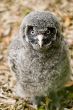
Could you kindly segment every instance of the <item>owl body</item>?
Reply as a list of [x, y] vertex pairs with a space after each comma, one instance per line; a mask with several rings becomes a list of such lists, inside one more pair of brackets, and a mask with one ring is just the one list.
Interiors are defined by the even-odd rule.
[[[11, 63], [13, 63], [13, 71], [15, 72], [16, 78], [20, 81], [18, 81], [21, 85], [24, 91], [24, 93], [28, 94], [30, 98], [33, 94], [35, 96], [40, 95], [38, 96], [43, 95], [48, 95], [50, 91], [57, 91], [57, 90], [62, 88], [64, 85], [67, 80], [68, 82], [69, 76], [68, 72], [69, 73], [70, 71], [68, 70], [70, 70], [68, 66], [69, 64], [69, 62], [67, 58], [68, 58], [66, 51], [64, 48], [65, 48], [62, 43], [62, 47], [59, 47], [57, 50], [56, 48], [49, 50], [51, 51], [47, 50], [47, 52], [45, 52], [33, 50], [32, 49], [26, 42], [24, 46], [22, 39], [21, 40], [18, 36], [15, 40], [15, 43], [13, 40], [13, 42], [10, 47], [11, 47], [10, 51], [11, 57], [10, 56], [11, 60]], [[16, 44], [18, 43], [19, 45]], [[15, 49], [16, 51], [13, 50]], [[64, 81], [63, 79], [64, 77]], [[13, 62], [14, 61], [16, 62]]]
[[[52, 15], [48, 12], [32, 12], [32, 13], [26, 16], [21, 25], [18, 33], [12, 42], [9, 48], [9, 57], [8, 57], [10, 64], [10, 66], [12, 70], [15, 74], [17, 82], [15, 92], [16, 92], [18, 96], [22, 97], [31, 99], [32, 97], [41, 96], [48, 96], [50, 92], [54, 91], [56, 92], [64, 87], [64, 84], [69, 80], [71, 71], [70, 68], [69, 60], [68, 55], [67, 48], [62, 35], [60, 33], [60, 29], [59, 24], [56, 19], [57, 18], [52, 17]], [[49, 28], [48, 32], [46, 31], [47, 27], [49, 27]], [[47, 37], [44, 37], [42, 41], [42, 38], [43, 36], [47, 36]], [[32, 27], [32, 26], [34, 26], [33, 30]], [[48, 36], [49, 36], [51, 37], [48, 38]], [[42, 15], [41, 16], [41, 17], [38, 16]], [[44, 17], [47, 16], [49, 17]], [[47, 33], [49, 34], [46, 34]], [[39, 37], [36, 37], [37, 36]]]

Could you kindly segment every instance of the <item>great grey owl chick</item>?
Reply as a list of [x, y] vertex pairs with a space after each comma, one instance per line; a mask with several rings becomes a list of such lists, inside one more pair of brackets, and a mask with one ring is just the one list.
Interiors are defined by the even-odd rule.
[[[54, 15], [47, 11], [34, 11], [36, 12], [32, 12], [26, 16], [24, 18], [22, 22], [18, 32], [16, 36], [13, 40], [9, 48], [9, 54], [8, 59], [10, 63], [10, 66], [12, 70], [15, 74], [16, 80], [17, 80], [16, 89], [15, 91], [18, 96], [22, 97], [31, 101], [34, 103], [33, 99], [37, 99], [35, 98], [38, 97], [44, 96], [49, 96], [50, 93], [56, 93], [63, 88], [65, 83], [70, 79], [70, 73], [71, 73], [68, 55], [66, 43], [65, 44], [63, 36], [61, 32], [61, 27], [58, 20], [57, 19]], [[37, 102], [36, 100], [34, 101]], [[51, 109], [53, 110], [53, 108]]]

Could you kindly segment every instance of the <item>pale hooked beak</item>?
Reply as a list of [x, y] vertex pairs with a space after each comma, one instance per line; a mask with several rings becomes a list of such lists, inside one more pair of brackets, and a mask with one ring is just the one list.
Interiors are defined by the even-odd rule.
[[43, 35], [41, 34], [37, 36], [38, 40], [38, 43], [41, 48], [43, 44]]

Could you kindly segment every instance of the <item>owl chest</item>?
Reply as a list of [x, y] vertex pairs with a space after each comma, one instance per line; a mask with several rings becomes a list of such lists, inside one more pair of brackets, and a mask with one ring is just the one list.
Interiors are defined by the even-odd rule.
[[32, 75], [34, 74], [36, 76], [37, 75], [38, 76], [42, 74], [46, 74], [45, 75], [50, 72], [51, 69], [54, 65], [54, 61], [52, 64], [52, 60], [45, 56], [33, 55], [25, 55], [27, 56], [22, 56], [21, 59], [21, 63], [19, 64], [22, 64], [21, 67], [23, 70], [23, 72], [29, 75], [29, 74]]

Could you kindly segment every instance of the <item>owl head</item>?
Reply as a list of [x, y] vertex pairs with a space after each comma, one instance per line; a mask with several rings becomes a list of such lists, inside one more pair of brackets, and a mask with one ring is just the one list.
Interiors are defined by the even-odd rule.
[[58, 46], [59, 42], [60, 44], [61, 36], [61, 30], [59, 22], [55, 16], [51, 13], [47, 11], [41, 11], [43, 12], [37, 11], [33, 11], [35, 12], [32, 12], [26, 16], [25, 17], [22, 22], [22, 23], [20, 27], [20, 31], [22, 32], [22, 36], [23, 40], [27, 42], [33, 49], [39, 50], [44, 49], [48, 49], [54, 45], [54, 46]]

